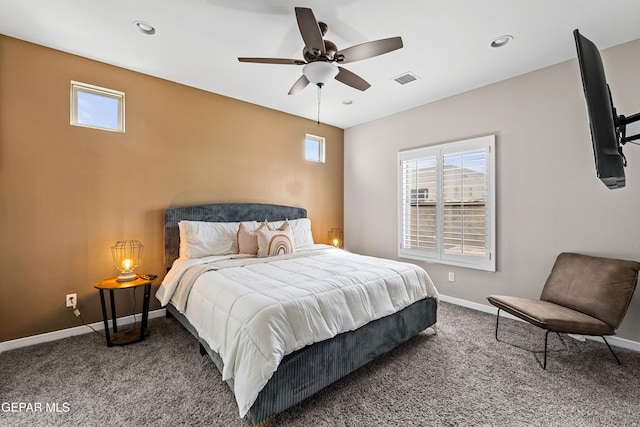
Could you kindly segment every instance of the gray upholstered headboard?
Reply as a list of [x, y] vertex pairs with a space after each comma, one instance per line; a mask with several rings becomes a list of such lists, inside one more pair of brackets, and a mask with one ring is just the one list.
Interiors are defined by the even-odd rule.
[[164, 238], [165, 249], [164, 254], [165, 265], [168, 270], [179, 256], [179, 233], [178, 222], [182, 220], [216, 222], [264, 221], [262, 220], [275, 221], [308, 217], [306, 209], [294, 207], [268, 204], [244, 203], [228, 203], [226, 204], [212, 204], [184, 207], [170, 208], [165, 211]]

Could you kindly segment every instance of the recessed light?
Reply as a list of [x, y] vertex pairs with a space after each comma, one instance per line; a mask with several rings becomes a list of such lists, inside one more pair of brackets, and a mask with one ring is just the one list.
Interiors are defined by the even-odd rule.
[[353, 100], [351, 99], [345, 99], [341, 102], [345, 105], [351, 105], [353, 102]]
[[513, 36], [509, 35], [504, 35], [499, 37], [498, 37], [491, 42], [491, 47], [496, 48], [502, 47], [506, 45], [512, 40], [513, 40]]
[[149, 35], [154, 35], [156, 31], [154, 27], [150, 24], [143, 21], [136, 21], [132, 24], [134, 24], [138, 30], [144, 34]]

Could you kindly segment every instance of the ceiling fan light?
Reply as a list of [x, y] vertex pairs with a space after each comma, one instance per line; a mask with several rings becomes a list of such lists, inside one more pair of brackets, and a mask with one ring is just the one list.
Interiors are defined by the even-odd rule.
[[313, 62], [308, 64], [303, 67], [303, 73], [309, 82], [317, 86], [324, 86], [326, 83], [335, 78], [338, 73], [338, 67], [333, 64], [326, 62], [319, 61], [317, 62]]

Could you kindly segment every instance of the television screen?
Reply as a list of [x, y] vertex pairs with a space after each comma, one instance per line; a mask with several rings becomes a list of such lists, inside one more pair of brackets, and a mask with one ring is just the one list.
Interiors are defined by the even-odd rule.
[[617, 129], [618, 118], [612, 100], [609, 87], [606, 81], [603, 65], [599, 51], [596, 46], [576, 29], [574, 33], [578, 59], [589, 120], [597, 175], [604, 184], [611, 189], [625, 187], [625, 175], [624, 170], [625, 162]]

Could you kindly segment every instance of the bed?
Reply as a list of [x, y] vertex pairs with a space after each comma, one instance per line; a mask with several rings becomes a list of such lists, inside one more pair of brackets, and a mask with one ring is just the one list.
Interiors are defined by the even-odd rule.
[[[199, 341], [201, 354], [208, 354], [236, 396], [241, 417], [246, 415], [254, 425], [258, 425], [308, 397], [431, 326], [436, 327], [438, 293], [425, 271], [411, 264], [352, 254], [326, 245], [311, 244], [297, 248], [293, 253], [258, 258], [244, 255], [186, 259], [180, 243], [180, 221], [226, 225], [246, 222], [280, 224], [279, 230], [292, 223], [296, 232], [310, 223], [305, 209], [280, 205], [232, 203], [172, 208], [165, 210], [165, 262], [168, 272], [156, 296], [166, 308], [167, 314], [174, 317]], [[362, 291], [364, 285], [351, 286], [355, 276], [372, 274], [382, 277], [387, 288], [380, 288], [381, 279], [363, 281], [377, 284], [378, 289]], [[240, 301], [258, 302], [256, 314], [245, 315], [246, 320], [238, 321], [235, 317], [246, 310]], [[255, 357], [264, 358], [269, 367], [257, 369], [257, 374], [246, 374], [247, 367], [256, 365]], [[248, 323], [257, 323], [258, 332], [248, 332], [248, 338], [233, 338], [248, 330]], [[415, 283], [403, 290], [398, 284], [397, 274]], [[308, 311], [321, 311], [323, 328], [318, 321], [308, 318]], [[349, 291], [340, 290], [340, 298], [335, 299], [337, 286], [347, 282]], [[246, 396], [246, 383], [254, 387], [257, 380], [258, 391]], [[334, 295], [334, 299], [324, 303], [316, 293]], [[309, 228], [306, 235], [295, 234], [293, 241], [309, 240]], [[273, 311], [273, 320], [263, 320], [267, 309]], [[227, 308], [221, 309], [216, 304], [232, 299]], [[287, 343], [279, 336], [293, 336], [294, 343]], [[371, 308], [351, 308], [366, 306], [359, 298], [369, 301]], [[310, 307], [298, 308], [307, 301], [313, 301]], [[341, 304], [348, 304], [348, 315], [344, 313]], [[224, 321], [221, 315], [224, 310], [230, 311]], [[221, 329], [225, 331], [222, 338], [215, 338]], [[305, 281], [299, 278], [315, 276]], [[283, 321], [281, 316], [292, 316]]]

